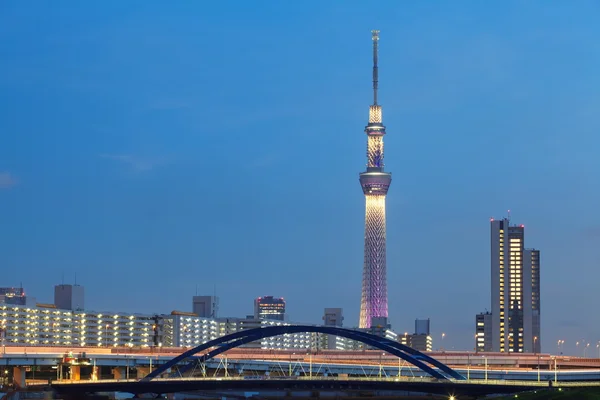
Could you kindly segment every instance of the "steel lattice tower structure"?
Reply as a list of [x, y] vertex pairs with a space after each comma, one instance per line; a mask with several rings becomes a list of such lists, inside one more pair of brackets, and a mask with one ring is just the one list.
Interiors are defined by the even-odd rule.
[[378, 51], [379, 31], [375, 30], [372, 32], [373, 48], [373, 85], [374, 101], [369, 110], [369, 122], [365, 129], [367, 136], [367, 167], [366, 172], [360, 173], [360, 182], [366, 199], [364, 260], [360, 317], [359, 328], [370, 328], [373, 318], [382, 317], [387, 319], [388, 315], [386, 268], [386, 224], [385, 203], [386, 197], [391, 181], [391, 174], [384, 172], [384, 147], [383, 138], [386, 129], [382, 123], [382, 108], [378, 103], [377, 95], [378, 87]]

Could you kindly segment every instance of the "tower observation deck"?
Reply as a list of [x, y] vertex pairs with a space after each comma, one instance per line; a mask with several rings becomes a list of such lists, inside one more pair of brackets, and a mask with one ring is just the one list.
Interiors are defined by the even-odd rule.
[[367, 167], [365, 172], [360, 173], [359, 178], [366, 201], [365, 224], [365, 240], [361, 303], [359, 328], [371, 328], [372, 318], [388, 318], [386, 251], [386, 218], [385, 207], [386, 197], [391, 181], [391, 174], [384, 171], [384, 147], [383, 138], [386, 132], [382, 120], [382, 107], [378, 103], [378, 51], [379, 31], [375, 30], [372, 32], [373, 48], [373, 91], [374, 99], [369, 111], [369, 122], [365, 129], [367, 136]]

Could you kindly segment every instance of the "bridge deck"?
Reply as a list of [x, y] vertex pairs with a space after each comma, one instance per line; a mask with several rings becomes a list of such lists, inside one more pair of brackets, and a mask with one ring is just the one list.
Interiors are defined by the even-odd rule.
[[[410, 391], [435, 394], [470, 395], [507, 394], [529, 391], [539, 388], [549, 388], [549, 382], [476, 380], [462, 381], [445, 381], [422, 378], [340, 378], [322, 377], [318, 378], [298, 377], [271, 379], [250, 379], [242, 377], [230, 377], [226, 378], [189, 378], [157, 379], [149, 382], [116, 380], [89, 382], [80, 381], [52, 383], [51, 387], [59, 393], [70, 395], [84, 393], [107, 392], [125, 392], [134, 394], [153, 393], [160, 394], [197, 391], [262, 391], [266, 390], [297, 391], [308, 390], [333, 391]], [[600, 382], [559, 382], [555, 387], [565, 388], [570, 387], [600, 387]]]

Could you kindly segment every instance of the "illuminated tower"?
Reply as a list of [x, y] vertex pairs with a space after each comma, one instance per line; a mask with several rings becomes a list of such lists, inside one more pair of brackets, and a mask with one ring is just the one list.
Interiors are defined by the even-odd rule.
[[360, 181], [366, 200], [364, 261], [359, 328], [371, 328], [372, 318], [377, 318], [378, 324], [388, 317], [386, 270], [386, 227], [385, 200], [391, 180], [391, 174], [384, 172], [384, 150], [383, 137], [385, 133], [385, 128], [382, 123], [382, 108], [378, 103], [377, 97], [378, 83], [378, 49], [379, 31], [375, 30], [372, 32], [373, 48], [373, 83], [374, 101], [369, 110], [369, 122], [365, 130], [367, 137], [367, 171], [360, 174]]

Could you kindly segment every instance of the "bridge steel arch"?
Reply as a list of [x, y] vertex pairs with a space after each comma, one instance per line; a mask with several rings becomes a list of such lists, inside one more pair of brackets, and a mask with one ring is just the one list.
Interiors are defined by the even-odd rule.
[[[370, 337], [375, 337], [379, 342], [387, 347], [391, 347], [412, 355], [415, 359], [424, 361], [438, 368], [454, 379], [463, 380], [466, 378], [451, 368], [435, 359], [408, 346], [404, 345], [399, 342], [358, 331], [351, 331], [359, 335], [364, 336], [368, 339]], [[261, 337], [251, 335], [239, 340], [231, 342], [211, 351], [200, 358], [202, 363], [224, 352], [255, 340], [261, 339]], [[183, 373], [189, 369], [194, 363], [180, 370], [180, 373]], [[379, 348], [391, 353], [390, 349]], [[335, 334], [338, 336], [343, 336], [339, 334]]]
[[[198, 357], [199, 360], [194, 361], [179, 369], [178, 373], [183, 374], [193, 367], [198, 362], [205, 362], [229, 350], [262, 338], [261, 336], [255, 335], [250, 335], [225, 344], [210, 351], [202, 356]], [[412, 364], [429, 373], [436, 378], [447, 379], [447, 377], [442, 375], [438, 376], [439, 372], [431, 369], [428, 365], [424, 364], [420, 360], [415, 357], [417, 364], [415, 364], [409, 360]], [[381, 343], [380, 349], [398, 356], [399, 358], [406, 359], [404, 356], [396, 354], [397, 350], [402, 351], [386, 343]], [[455, 379], [464, 379], [462, 376], [443, 364], [438, 362], [437, 360], [431, 359], [445, 368], [442, 370]], [[389, 341], [392, 344], [399, 342]], [[365, 338], [368, 342], [369, 338]]]
[[[458, 380], [466, 380], [466, 378], [454, 370], [443, 363], [419, 351], [395, 341], [385, 338], [379, 338], [379, 341], [392, 347], [397, 348], [409, 354], [418, 360], [421, 360], [433, 365], [441, 370], [451, 377]], [[357, 332], [361, 335], [366, 333], [358, 331], [360, 332]]]
[[[363, 332], [337, 327], [298, 325], [288, 325], [286, 326], [272, 326], [245, 330], [233, 333], [210, 341], [186, 351], [161, 366], [144, 377], [141, 381], [147, 382], [160, 375], [181, 361], [216, 346], [221, 346], [200, 357], [205, 361], [228, 350], [256, 340], [285, 334], [302, 333], [320, 333], [334, 335], [358, 341], [394, 355], [412, 364], [435, 378], [445, 380], [449, 377], [460, 380], [465, 380], [465, 378], [444, 364], [414, 349], [395, 341]], [[427, 362], [437, 367], [448, 375], [447, 376], [423, 362]]]

